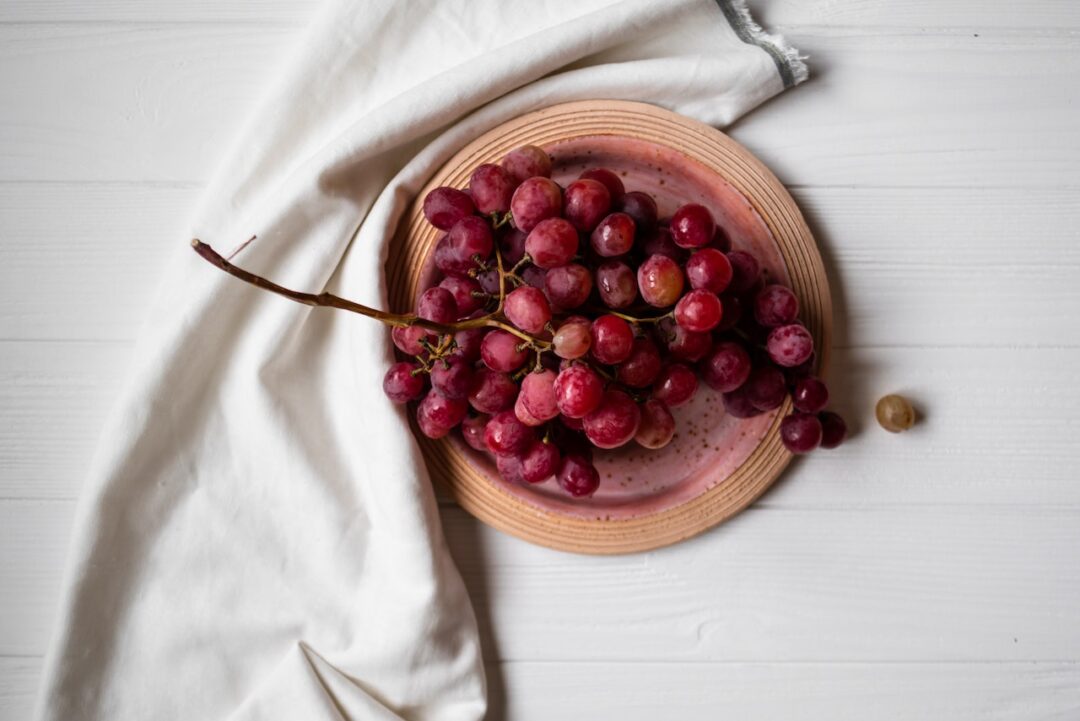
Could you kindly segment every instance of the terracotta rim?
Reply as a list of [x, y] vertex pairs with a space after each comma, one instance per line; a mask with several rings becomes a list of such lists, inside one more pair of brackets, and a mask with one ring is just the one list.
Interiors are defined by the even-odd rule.
[[[391, 308], [402, 311], [410, 309], [418, 288], [421, 268], [439, 233], [423, 219], [420, 201], [431, 188], [443, 185], [464, 187], [474, 166], [496, 161], [512, 149], [528, 143], [543, 146], [582, 136], [615, 135], [632, 137], [672, 148], [706, 166], [744, 195], [766, 223], [779, 247], [802, 308], [802, 317], [815, 339], [821, 370], [827, 363], [831, 333], [831, 300], [823, 264], [810, 230], [786, 188], [749, 151], [715, 128], [652, 105], [623, 101], [582, 101], [552, 106], [511, 120], [480, 136], [452, 157], [422, 190], [401, 221], [388, 258], [386, 271]], [[430, 472], [464, 509], [488, 525], [531, 542], [560, 550], [590, 554], [618, 554], [654, 549], [689, 538], [733, 516], [756, 500], [776, 479], [792, 458], [779, 439], [779, 422], [789, 409], [786, 404], [758, 446], [731, 476], [686, 503], [658, 513], [617, 521], [579, 519], [543, 511], [511, 496], [472, 467], [450, 442], [432, 441], [416, 433]]]

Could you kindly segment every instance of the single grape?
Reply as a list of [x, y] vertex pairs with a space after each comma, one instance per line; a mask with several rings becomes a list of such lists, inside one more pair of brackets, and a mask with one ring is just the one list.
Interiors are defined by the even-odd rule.
[[583, 179], [588, 179], [595, 180], [603, 184], [608, 189], [611, 200], [615, 202], [622, 198], [625, 193], [624, 185], [622, 181], [615, 172], [606, 168], [592, 168], [583, 172], [579, 177]]
[[762, 411], [772, 410], [779, 407], [787, 396], [787, 390], [783, 373], [774, 367], [770, 366], [761, 366], [752, 371], [745, 384], [747, 396], [754, 407]]
[[434, 260], [436, 267], [440, 272], [449, 277], [468, 277], [468, 272], [475, 266], [475, 262], [470, 258], [460, 256], [451, 245], [449, 235], [443, 235], [436, 243], [434, 253]]
[[470, 194], [477, 210], [485, 215], [509, 210], [511, 197], [517, 184], [502, 167], [492, 164], [481, 164], [473, 171], [469, 182]]
[[603, 384], [600, 378], [594, 371], [583, 365], [572, 365], [558, 372], [554, 386], [557, 403], [560, 413], [571, 418], [582, 418], [596, 408], [602, 400], [603, 394]]
[[522, 476], [527, 483], [541, 483], [556, 474], [561, 461], [561, 455], [557, 447], [552, 443], [540, 441], [534, 441], [530, 447], [521, 457]]
[[601, 182], [590, 179], [580, 179], [568, 184], [565, 193], [565, 205], [563, 211], [565, 218], [571, 222], [575, 228], [583, 232], [591, 232], [609, 212], [611, 208], [611, 196], [606, 186]]
[[745, 419], [760, 415], [761, 411], [755, 407], [749, 399], [747, 391], [745, 387], [741, 387], [733, 391], [724, 393], [722, 397], [725, 409], [728, 414], [736, 418]]
[[411, 356], [418, 356], [425, 352], [423, 341], [434, 344], [439, 338], [430, 331], [419, 326], [415, 325], [404, 327], [394, 327], [390, 333], [395, 346], [404, 353]]
[[447, 358], [435, 361], [432, 367], [430, 375], [433, 388], [448, 398], [455, 399], [467, 399], [472, 386], [473, 372], [472, 365], [461, 356], [452, 355]]
[[754, 312], [755, 318], [759, 324], [765, 327], [774, 327], [794, 322], [798, 315], [799, 305], [796, 297], [790, 289], [778, 284], [771, 284], [766, 286], [756, 294], [754, 301]]
[[525, 245], [528, 234], [518, 228], [509, 228], [499, 237], [499, 248], [503, 258], [504, 265], [508, 268], [518, 263], [525, 255]]
[[449, 291], [454, 298], [459, 319], [464, 318], [483, 308], [486, 302], [481, 286], [476, 280], [466, 277], [449, 276], [440, 281], [439, 286]]
[[497, 268], [490, 268], [487, 270], [476, 273], [476, 280], [482, 292], [486, 293], [490, 296], [498, 296], [500, 288], [499, 283], [499, 276]]
[[789, 367], [797, 366], [809, 359], [814, 349], [812, 335], [800, 324], [790, 324], [774, 328], [767, 338], [767, 348], [770, 358], [780, 366]]
[[547, 296], [552, 305], [560, 310], [568, 310], [579, 307], [587, 301], [593, 287], [593, 280], [592, 273], [584, 266], [576, 263], [572, 263], [550, 269], [545, 276], [544, 289]]
[[639, 232], [649, 232], [657, 225], [658, 211], [655, 200], [649, 194], [639, 191], [631, 191], [626, 193], [614, 203], [616, 210], [627, 214], [633, 219]]
[[722, 307], [721, 302], [715, 294], [709, 291], [701, 289], [697, 289], [689, 292], [680, 299], [675, 307], [674, 316], [678, 325], [692, 332], [707, 333], [719, 325], [722, 317]]
[[459, 315], [457, 305], [453, 295], [450, 291], [442, 287], [432, 287], [423, 292], [417, 302], [416, 313], [420, 318], [438, 323], [452, 323]]
[[618, 365], [616, 373], [619, 381], [625, 385], [634, 388], [643, 388], [652, 384], [660, 372], [662, 363], [659, 351], [651, 339], [644, 337], [634, 338], [632, 349], [628, 358]]
[[662, 401], [669, 407], [676, 407], [686, 403], [695, 395], [698, 385], [698, 377], [690, 367], [681, 363], [673, 363], [662, 368], [652, 388], [651, 396], [656, 399]]
[[551, 320], [552, 314], [547, 298], [541, 290], [526, 285], [517, 288], [507, 294], [504, 304], [504, 313], [506, 317], [514, 326], [530, 334], [537, 334], [543, 331], [546, 324]]
[[795, 382], [792, 396], [794, 407], [799, 411], [806, 413], [817, 413], [823, 410], [828, 403], [829, 393], [826, 384], [816, 377], [809, 376], [800, 379]]
[[600, 482], [599, 473], [588, 458], [576, 453], [565, 455], [560, 464], [556, 475], [556, 479], [560, 487], [572, 496], [577, 498], [590, 496], [598, 489]]
[[577, 232], [569, 222], [562, 218], [547, 218], [536, 224], [530, 231], [526, 239], [525, 248], [533, 263], [541, 268], [547, 269], [565, 265], [570, 262], [578, 250], [579, 241]]
[[846, 437], [848, 429], [846, 424], [842, 417], [833, 412], [826, 411], [819, 414], [818, 417], [822, 427], [822, 434], [821, 447], [827, 449], [832, 449], [837, 447], [842, 444]]
[[637, 275], [638, 285], [642, 298], [650, 305], [661, 308], [672, 305], [681, 297], [684, 286], [684, 277], [681, 269], [675, 261], [665, 255], [652, 255], [639, 267]]
[[731, 293], [740, 294], [749, 290], [758, 282], [761, 273], [759, 263], [753, 255], [742, 251], [731, 251], [726, 255], [732, 267], [733, 274], [728, 289]]
[[608, 260], [596, 267], [596, 286], [601, 300], [607, 307], [615, 309], [626, 308], [633, 304], [637, 297], [637, 284], [634, 272], [626, 263], [616, 260]]
[[423, 213], [426, 219], [435, 227], [442, 230], [448, 230], [461, 219], [471, 215], [475, 212], [475, 206], [470, 196], [463, 191], [443, 186], [436, 188], [429, 192], [423, 201]]
[[521, 484], [525, 483], [523, 472], [523, 464], [520, 456], [504, 455], [500, 456], [496, 456], [496, 467], [501, 478], [508, 483]]
[[890, 394], [881, 398], [876, 405], [875, 410], [876, 418], [881, 426], [886, 430], [893, 433], [903, 432], [911, 428], [914, 424], [916, 417], [915, 409], [907, 399], [900, 395]]
[[451, 228], [447, 237], [450, 250], [460, 264], [466, 264], [468, 270], [476, 266], [476, 257], [482, 261], [487, 259], [494, 251], [494, 239], [490, 224], [478, 216], [469, 216], [456, 222]]
[[642, 253], [646, 257], [654, 255], [661, 255], [670, 258], [678, 264], [683, 264], [687, 258], [687, 251], [675, 244], [669, 228], [665, 226], [659, 226], [649, 233], [640, 244]]
[[552, 169], [551, 159], [545, 151], [538, 147], [531, 145], [526, 145], [511, 151], [501, 160], [501, 166], [515, 183], [519, 184], [530, 178], [538, 176], [550, 177]]
[[504, 330], [496, 329], [486, 334], [481, 344], [481, 357], [484, 363], [490, 369], [503, 372], [512, 372], [524, 364], [528, 357], [527, 350], [517, 348], [522, 342], [518, 337]]
[[641, 416], [640, 408], [627, 393], [617, 389], [609, 389], [604, 394], [599, 406], [583, 418], [584, 431], [589, 441], [599, 448], [610, 449], [619, 447], [632, 440], [639, 427]]
[[584, 356], [591, 347], [591, 323], [588, 319], [581, 316], [570, 316], [557, 329], [552, 341], [555, 354], [560, 358], [567, 359], [575, 359]]
[[592, 354], [599, 362], [610, 365], [617, 364], [625, 360], [630, 354], [633, 346], [634, 334], [628, 322], [611, 314], [600, 316], [593, 321], [591, 329], [592, 338], [591, 349]]
[[692, 203], [681, 206], [674, 214], [671, 219], [670, 226], [673, 238], [677, 245], [684, 248], [699, 248], [707, 245], [713, 238], [715, 230], [715, 222], [709, 210], [701, 205]]
[[543, 291], [546, 286], [546, 271], [533, 265], [528, 265], [518, 273], [527, 285], [538, 290]]
[[702, 289], [718, 294], [724, 291], [731, 282], [733, 273], [732, 266], [726, 255], [715, 248], [703, 248], [694, 252], [686, 262], [685, 270], [690, 286], [695, 289]]
[[482, 367], [475, 370], [469, 394], [469, 402], [476, 411], [486, 414], [494, 414], [512, 407], [519, 391], [517, 384], [506, 373], [494, 371], [488, 368]]
[[673, 319], [666, 318], [656, 325], [659, 336], [664, 342], [669, 353], [681, 360], [696, 362], [707, 355], [711, 349], [713, 344], [711, 334], [690, 331], [679, 325]]
[[780, 427], [780, 434], [782, 442], [789, 451], [796, 454], [808, 453], [818, 447], [822, 441], [823, 431], [822, 424], [816, 416], [803, 413], [795, 413], [784, 418]]
[[559, 414], [554, 386], [557, 375], [554, 371], [545, 369], [541, 371], [528, 373], [522, 380], [520, 396], [525, 407], [532, 416], [543, 421], [550, 420]]
[[713, 389], [725, 393], [734, 391], [742, 386], [750, 376], [752, 366], [750, 357], [745, 348], [738, 343], [730, 341], [717, 344], [712, 353], [706, 358], [701, 367], [702, 380]]
[[456, 399], [449, 399], [436, 391], [432, 390], [421, 401], [417, 408], [416, 419], [422, 433], [426, 436], [433, 439], [444, 437], [463, 420], [469, 406], [464, 400]]
[[721, 322], [715, 330], [718, 331], [725, 331], [735, 327], [742, 317], [743, 311], [743, 306], [738, 296], [730, 294], [725, 294], [720, 297], [722, 308]]
[[522, 182], [514, 192], [511, 202], [511, 210], [515, 226], [527, 233], [537, 226], [543, 220], [559, 216], [563, 208], [562, 192], [559, 186], [547, 177], [532, 177]]
[[535, 436], [533, 429], [521, 422], [512, 411], [503, 411], [491, 417], [485, 428], [485, 442], [489, 451], [497, 455], [518, 455], [528, 448]]
[[538, 427], [543, 425], [545, 421], [531, 414], [525, 405], [523, 395], [519, 394], [515, 402], [513, 410], [515, 416], [524, 424], [531, 427]]
[[419, 372], [420, 366], [415, 363], [402, 361], [392, 364], [384, 376], [383, 385], [384, 394], [393, 402], [401, 404], [419, 398], [425, 390], [425, 375]]
[[658, 399], [649, 399], [642, 405], [640, 425], [634, 437], [637, 443], [647, 449], [657, 449], [662, 448], [669, 444], [673, 438], [676, 426], [675, 420], [666, 404]]
[[613, 257], [622, 255], [629, 252], [633, 246], [635, 238], [635, 225], [633, 219], [625, 213], [615, 212], [605, 217], [593, 230], [590, 237], [592, 247], [600, 257]]
[[482, 452], [487, 452], [487, 447], [484, 438], [484, 431], [490, 416], [482, 414], [477, 415], [469, 415], [462, 421], [461, 426], [462, 435], [466, 443], [475, 450]]

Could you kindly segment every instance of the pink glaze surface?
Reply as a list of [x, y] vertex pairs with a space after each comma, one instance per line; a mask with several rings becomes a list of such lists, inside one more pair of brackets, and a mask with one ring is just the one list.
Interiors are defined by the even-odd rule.
[[[531, 486], [508, 484], [498, 476], [492, 459], [468, 447], [457, 432], [447, 439], [477, 470], [508, 493], [541, 511], [585, 519], [618, 520], [650, 515], [673, 508], [724, 482], [751, 454], [774, 421], [775, 411], [745, 421], [726, 415], [720, 395], [702, 384], [692, 403], [673, 410], [678, 425], [672, 444], [658, 451], [645, 450], [634, 443], [613, 451], [595, 450], [595, 461], [601, 476], [601, 488], [589, 499], [572, 499], [551, 480]], [[780, 252], [766, 224], [743, 195], [707, 167], [671, 148], [620, 136], [590, 136], [565, 141], [548, 147], [554, 162], [553, 178], [564, 186], [590, 167], [607, 167], [620, 175], [627, 190], [646, 191], [656, 199], [662, 220], [668, 217], [683, 203], [696, 202], [706, 206], [731, 239], [733, 248], [753, 252], [770, 278], [789, 285], [788, 274]], [[434, 283], [435, 270], [429, 257], [420, 285], [423, 289]]]

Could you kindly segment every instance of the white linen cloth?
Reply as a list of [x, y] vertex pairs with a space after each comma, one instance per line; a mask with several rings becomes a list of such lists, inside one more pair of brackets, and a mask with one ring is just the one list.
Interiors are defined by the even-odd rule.
[[[401, 408], [384, 399], [380, 380], [393, 355], [387, 330], [372, 320], [337, 311], [304, 307], [253, 288], [207, 265], [186, 246], [195, 236], [225, 252], [257, 234], [235, 261], [290, 288], [330, 290], [370, 305], [383, 307], [385, 246], [407, 201], [455, 150], [495, 124], [545, 105], [578, 99], [619, 98], [652, 102], [715, 125], [724, 125], [806, 75], [795, 53], [756, 29], [738, 3], [709, 0], [577, 0], [573, 2], [481, 0], [330, 0], [322, 9], [273, 91], [252, 117], [185, 233], [142, 336], [122, 401], [105, 429], [80, 504], [62, 604], [37, 713], [49, 721], [324, 719], [480, 719], [485, 712], [485, 683], [475, 622], [464, 585], [446, 549], [429, 481]], [[229, 119], [239, 109], [207, 106], [204, 111]]]

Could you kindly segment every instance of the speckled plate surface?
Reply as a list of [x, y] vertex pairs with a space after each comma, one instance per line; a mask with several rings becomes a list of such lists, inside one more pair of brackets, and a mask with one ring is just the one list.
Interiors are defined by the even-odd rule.
[[[419, 438], [430, 470], [464, 508], [492, 526], [542, 545], [581, 553], [621, 553], [654, 548], [687, 538], [737, 513], [765, 491], [791, 459], [778, 439], [778, 420], [789, 411], [787, 403], [776, 412], [744, 421], [725, 415], [719, 396], [703, 386], [692, 403], [675, 411], [678, 427], [674, 441], [661, 451], [647, 451], [634, 445], [595, 455], [602, 481], [600, 490], [589, 499], [571, 499], [552, 481], [532, 486], [510, 485], [499, 478], [490, 459], [468, 447], [457, 434], [440, 441]], [[759, 161], [720, 131], [653, 106], [619, 101], [586, 101], [555, 106], [515, 119], [478, 138], [449, 161], [418, 197], [437, 185], [464, 186], [473, 167], [497, 160], [512, 148], [528, 143], [542, 146], [553, 156], [555, 180], [565, 185], [587, 167], [604, 166], [619, 172], [628, 190], [643, 190], [656, 197], [662, 218], [690, 200], [708, 206], [730, 237], [734, 248], [754, 252], [770, 277], [791, 285], [801, 300], [803, 319], [815, 337], [821, 363], [826, 361], [831, 321], [831, 305], [824, 270], [812, 236], [786, 190]], [[418, 201], [406, 214], [386, 267], [393, 309], [408, 310], [419, 292], [435, 280], [430, 251], [439, 233], [424, 222]]]

